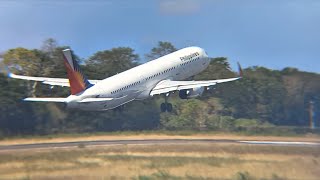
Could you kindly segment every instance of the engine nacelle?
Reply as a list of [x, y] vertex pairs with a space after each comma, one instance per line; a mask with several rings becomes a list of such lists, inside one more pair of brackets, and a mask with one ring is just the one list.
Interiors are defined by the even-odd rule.
[[188, 99], [197, 97], [202, 95], [204, 91], [204, 87], [197, 87], [199, 88], [195, 88], [186, 90], [180, 90], [179, 93], [179, 97], [182, 99]]

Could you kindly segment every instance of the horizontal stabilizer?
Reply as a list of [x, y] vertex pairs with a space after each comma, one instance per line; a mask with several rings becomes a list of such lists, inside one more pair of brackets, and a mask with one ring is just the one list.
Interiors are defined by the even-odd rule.
[[66, 102], [66, 98], [26, 98], [22, 100], [27, 101], [43, 102]]

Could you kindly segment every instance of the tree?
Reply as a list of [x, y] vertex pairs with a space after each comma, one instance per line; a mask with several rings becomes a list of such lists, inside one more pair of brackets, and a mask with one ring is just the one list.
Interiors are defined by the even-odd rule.
[[[11, 70], [17, 73], [29, 76], [39, 76], [43, 70], [41, 67], [42, 65], [43, 60], [39, 55], [39, 51], [37, 50], [30, 50], [23, 48], [17, 48], [15, 49], [11, 49], [6, 52], [3, 57], [4, 61], [3, 59], [4, 64], [5, 64], [11, 68]], [[36, 82], [30, 83], [32, 82], [27, 82], [30, 95], [35, 96], [35, 89], [37, 84]]]
[[[282, 71], [272, 70], [262, 67], [250, 67], [244, 70], [244, 77], [238, 81], [216, 85], [214, 91], [206, 91], [202, 96], [195, 99], [180, 100], [177, 93], [170, 95], [170, 100], [174, 106], [173, 113], [159, 113], [160, 98], [155, 98], [142, 101], [137, 101], [126, 104], [123, 111], [114, 110], [99, 112], [86, 112], [78, 110], [65, 110], [63, 104], [48, 103], [27, 103], [20, 101], [31, 92], [35, 95], [45, 97], [51, 96], [66, 97], [69, 93], [69, 88], [56, 87], [52, 89], [45, 85], [41, 84], [34, 86], [33, 82], [11, 79], [1, 74], [0, 79], [0, 135], [48, 134], [61, 132], [68, 133], [103, 131], [136, 130], [155, 129], [159, 127], [166, 129], [176, 129], [181, 130], [185, 129], [236, 130], [235, 128], [252, 127], [264, 125], [270, 123], [281, 125], [308, 125], [308, 108], [310, 101], [314, 102], [315, 119], [319, 119], [320, 109], [320, 99], [319, 95], [320, 89], [320, 74], [302, 72], [295, 68], [286, 68]], [[41, 49], [31, 49], [19, 48], [11, 49], [2, 54], [3, 61], [13, 72], [24, 75], [37, 76], [59, 77], [66, 78], [66, 71], [63, 64], [62, 50], [69, 46], [59, 46], [54, 39], [46, 39]], [[92, 78], [103, 79], [131, 68], [138, 64], [139, 57], [130, 47], [119, 47], [113, 49], [96, 52], [85, 62], [73, 53], [74, 58], [81, 62], [85, 74]], [[193, 78], [197, 80], [206, 80], [235, 77], [235, 73], [230, 70], [227, 58], [223, 57], [212, 58], [208, 68]], [[150, 60], [177, 50], [170, 42], [159, 42], [158, 46], [152, 49], [149, 55], [146, 55]]]
[[[295, 124], [304, 125], [308, 125], [309, 121], [309, 115], [308, 111], [310, 101], [314, 101], [316, 104], [320, 103], [318, 98], [320, 90], [320, 83], [319, 85], [320, 78], [319, 74], [304, 72], [299, 71], [294, 68], [286, 68], [281, 71], [283, 84], [287, 92], [284, 103], [284, 107], [285, 115], [283, 123], [292, 125]], [[319, 118], [320, 108], [315, 108], [315, 113], [316, 117], [314, 118]]]
[[0, 73], [0, 135], [7, 135], [28, 134], [32, 134], [35, 129], [34, 129], [36, 122], [33, 115], [31, 107], [27, 105], [20, 100], [21, 98], [25, 97], [26, 90], [18, 83], [20, 81], [9, 79]]
[[225, 84], [218, 86], [216, 91], [216, 95], [221, 98], [224, 105], [231, 110], [231, 115], [237, 118], [244, 118], [257, 119], [274, 123], [280, 123], [283, 119], [283, 104], [286, 93], [279, 71], [274, 71], [261, 67], [252, 67], [254, 68], [249, 68], [244, 71], [244, 77], [239, 81], [232, 83]]
[[55, 51], [58, 46], [58, 44], [56, 40], [52, 38], [49, 38], [44, 41], [43, 42], [41, 49], [43, 51], [47, 53], [51, 53], [55, 52]]
[[173, 104], [174, 104], [174, 112], [172, 113], [162, 113], [161, 116], [160, 121], [163, 128], [171, 130], [188, 129], [188, 130], [193, 129], [200, 129], [205, 126], [206, 121], [210, 115], [208, 112], [211, 112], [211, 108], [206, 101], [201, 101], [197, 99], [193, 99], [185, 100], [176, 99]]
[[230, 65], [226, 57], [219, 57], [215, 58], [211, 58], [211, 61], [209, 65], [204, 71], [199, 74], [195, 76], [195, 80], [210, 80], [215, 79], [228, 78], [235, 77], [235, 73], [231, 71]]
[[90, 59], [86, 62], [90, 76], [94, 76], [94, 77], [99, 79], [103, 79], [116, 74], [124, 71], [136, 66], [139, 59], [139, 55], [138, 54], [134, 54], [134, 50], [128, 47], [117, 47], [119, 48], [114, 48], [110, 50], [99, 51], [89, 58]]
[[175, 51], [177, 51], [177, 49], [169, 42], [159, 41], [158, 44], [158, 46], [153, 48], [152, 49], [150, 53], [145, 55], [146, 59], [149, 61], [156, 59], [163, 56], [171, 53]]
[[17, 73], [19, 73], [30, 76], [34, 76], [39, 74], [40, 67], [42, 59], [37, 55], [37, 50], [30, 50], [23, 48], [14, 48], [16, 49], [11, 49], [6, 52], [3, 56], [3, 63], [10, 67], [10, 69]]

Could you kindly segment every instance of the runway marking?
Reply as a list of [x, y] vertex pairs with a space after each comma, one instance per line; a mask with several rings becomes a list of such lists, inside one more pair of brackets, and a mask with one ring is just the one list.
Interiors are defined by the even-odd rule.
[[314, 142], [299, 142], [283, 141], [237, 141], [241, 143], [252, 144], [265, 144], [274, 145], [272, 144], [277, 145], [303, 145], [316, 146], [320, 146], [320, 143]]

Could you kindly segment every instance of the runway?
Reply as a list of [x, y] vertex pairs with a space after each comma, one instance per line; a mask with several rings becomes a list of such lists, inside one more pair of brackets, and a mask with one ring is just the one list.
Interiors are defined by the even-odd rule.
[[242, 140], [220, 139], [146, 139], [136, 139], [134, 140], [108, 140], [86, 141], [60, 142], [54, 143], [42, 143], [28, 144], [6, 145], [0, 145], [0, 151], [22, 150], [45, 149], [68, 148], [80, 147], [81, 146], [86, 147], [118, 145], [146, 145], [167, 144], [185, 144], [196, 143], [219, 144], [224, 144], [228, 143], [237, 144], [257, 145], [288, 146], [320, 146], [320, 142], [305, 142], [283, 141], [254, 141]]

